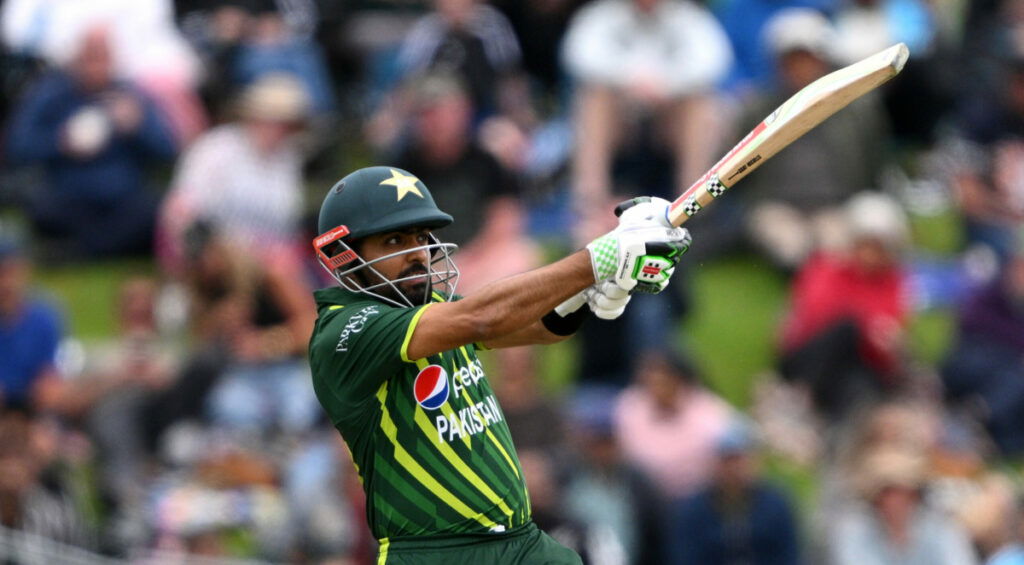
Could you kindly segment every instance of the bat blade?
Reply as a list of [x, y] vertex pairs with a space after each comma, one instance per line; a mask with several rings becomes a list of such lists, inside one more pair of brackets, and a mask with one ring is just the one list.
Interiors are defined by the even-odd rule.
[[668, 218], [673, 225], [680, 226], [704, 207], [789, 144], [853, 101], [876, 88], [898, 74], [906, 63], [909, 53], [905, 43], [900, 43], [820, 78], [793, 95], [752, 130], [717, 163], [676, 199], [669, 207]]

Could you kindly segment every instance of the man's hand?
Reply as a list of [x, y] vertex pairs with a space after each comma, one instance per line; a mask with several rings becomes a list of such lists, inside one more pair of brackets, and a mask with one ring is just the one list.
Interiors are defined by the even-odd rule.
[[622, 315], [631, 297], [629, 291], [621, 288], [611, 281], [605, 281], [587, 288], [583, 292], [585, 300], [593, 314], [599, 318], [607, 320], [615, 319]]
[[554, 313], [564, 319], [576, 312], [585, 304], [593, 314], [599, 318], [609, 320], [618, 318], [624, 311], [631, 297], [629, 292], [619, 287], [612, 281], [605, 281], [591, 286], [563, 302], [554, 309]]
[[640, 284], [636, 290], [644, 292], [660, 292], [664, 287], [675, 265], [688, 248], [692, 238], [686, 229], [644, 225], [621, 225], [617, 228], [586, 245], [590, 255], [596, 283], [610, 280], [624, 290], [631, 291]]

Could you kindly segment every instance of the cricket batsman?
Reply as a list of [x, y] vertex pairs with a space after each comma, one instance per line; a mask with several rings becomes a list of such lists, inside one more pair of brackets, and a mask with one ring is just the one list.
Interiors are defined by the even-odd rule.
[[466, 298], [455, 294], [459, 273], [451, 257], [457, 246], [439, 241], [432, 231], [453, 223], [453, 218], [437, 208], [428, 188], [408, 171], [389, 167], [370, 167], [355, 171], [337, 182], [326, 195], [319, 216], [319, 235], [313, 243], [318, 259], [340, 285], [315, 292], [318, 313], [309, 352], [316, 395], [351, 452], [365, 492], [367, 521], [379, 543], [378, 564], [578, 564], [581, 558], [532, 524], [529, 498], [510, 433], [476, 350], [558, 342], [572, 335], [591, 314], [608, 319], [620, 316], [633, 292], [660, 292], [667, 284], [677, 262], [690, 244], [690, 233], [667, 223], [667, 200], [640, 198], [620, 205], [619, 225], [581, 250], [547, 266], [493, 282]]

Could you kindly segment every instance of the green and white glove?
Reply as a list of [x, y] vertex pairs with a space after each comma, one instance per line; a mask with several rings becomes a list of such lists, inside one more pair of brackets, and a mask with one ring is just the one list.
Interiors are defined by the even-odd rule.
[[618, 318], [623, 312], [634, 292], [659, 293], [666, 287], [682, 254], [688, 249], [691, 239], [688, 230], [673, 227], [667, 219], [668, 201], [660, 198], [640, 197], [619, 204], [614, 211], [619, 218], [619, 226], [611, 232], [593, 241], [587, 247], [590, 252], [596, 283], [556, 307], [555, 312], [564, 318], [586, 304], [597, 317], [608, 320]]
[[621, 226], [587, 244], [596, 282], [612, 281], [623, 290], [656, 294], [665, 288], [677, 262], [689, 247], [691, 240], [689, 232], [683, 228], [668, 228], [657, 226]]

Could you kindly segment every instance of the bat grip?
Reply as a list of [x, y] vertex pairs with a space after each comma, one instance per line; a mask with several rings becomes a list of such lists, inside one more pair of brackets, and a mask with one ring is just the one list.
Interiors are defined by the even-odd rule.
[[555, 307], [554, 311], [563, 318], [582, 307], [586, 303], [586, 299], [582, 292], [571, 297], [562, 303]]
[[619, 203], [614, 210], [615, 216], [620, 217], [623, 212], [632, 207], [638, 204], [645, 202], [650, 202], [652, 198], [644, 196], [646, 197], [636, 197]]

